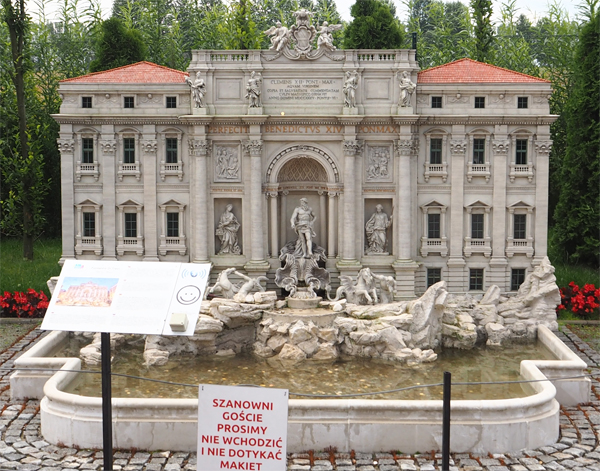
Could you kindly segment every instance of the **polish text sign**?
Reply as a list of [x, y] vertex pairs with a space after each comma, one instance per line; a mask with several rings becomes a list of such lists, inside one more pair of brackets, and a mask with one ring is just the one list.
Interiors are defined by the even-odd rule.
[[208, 471], [229, 470], [260, 471], [286, 471], [286, 450], [288, 403], [288, 390], [230, 386], [210, 385], [204, 384], [199, 386], [198, 435], [197, 468]]

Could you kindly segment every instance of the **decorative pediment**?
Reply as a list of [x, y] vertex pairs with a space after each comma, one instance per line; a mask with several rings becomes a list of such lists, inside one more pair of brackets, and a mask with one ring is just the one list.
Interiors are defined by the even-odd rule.
[[143, 206], [142, 204], [134, 200], [130, 199], [116, 206], [119, 208], [130, 207], [142, 208]]

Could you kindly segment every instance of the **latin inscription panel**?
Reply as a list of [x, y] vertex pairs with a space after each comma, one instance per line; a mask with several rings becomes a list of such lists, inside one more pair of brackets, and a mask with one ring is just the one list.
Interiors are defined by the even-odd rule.
[[265, 95], [266, 101], [286, 102], [291, 101], [298, 101], [316, 103], [339, 102], [342, 98], [342, 79], [267, 79], [263, 86], [266, 93]]

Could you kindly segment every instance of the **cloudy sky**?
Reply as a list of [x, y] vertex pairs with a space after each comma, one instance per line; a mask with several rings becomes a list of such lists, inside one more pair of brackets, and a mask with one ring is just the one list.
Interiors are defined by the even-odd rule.
[[[544, 16], [548, 9], [548, 5], [549, 1], [555, 2], [568, 12], [569, 16], [574, 19], [578, 11], [577, 6], [580, 2], [579, 0], [516, 0], [516, 5], [518, 9], [517, 14], [525, 13], [532, 20]], [[336, 0], [336, 4], [343, 19], [347, 21], [351, 21], [350, 9], [356, 0]], [[56, 10], [61, 2], [58, 0], [46, 0], [45, 2], [47, 15], [49, 19], [55, 16], [51, 13]], [[394, 0], [399, 18], [403, 20], [406, 18], [406, 8], [401, 0]], [[110, 17], [113, 0], [101, 0], [101, 3], [104, 17]], [[495, 16], [499, 14], [502, 4], [509, 0], [494, 0], [493, 4]], [[30, 0], [28, 3], [31, 10], [31, 14], [35, 17], [35, 7], [36, 1]], [[84, 0], [79, 0], [80, 7], [83, 7], [88, 3]], [[460, 0], [468, 6], [469, 0]]]

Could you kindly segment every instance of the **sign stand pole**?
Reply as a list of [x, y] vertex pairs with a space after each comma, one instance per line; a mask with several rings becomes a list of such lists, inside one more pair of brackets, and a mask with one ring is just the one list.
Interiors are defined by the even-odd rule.
[[106, 332], [101, 332], [101, 355], [102, 377], [102, 414], [103, 436], [103, 447], [104, 471], [113, 471], [113, 455], [112, 432], [112, 406], [111, 401], [112, 397], [111, 386], [111, 360], [110, 333]]

